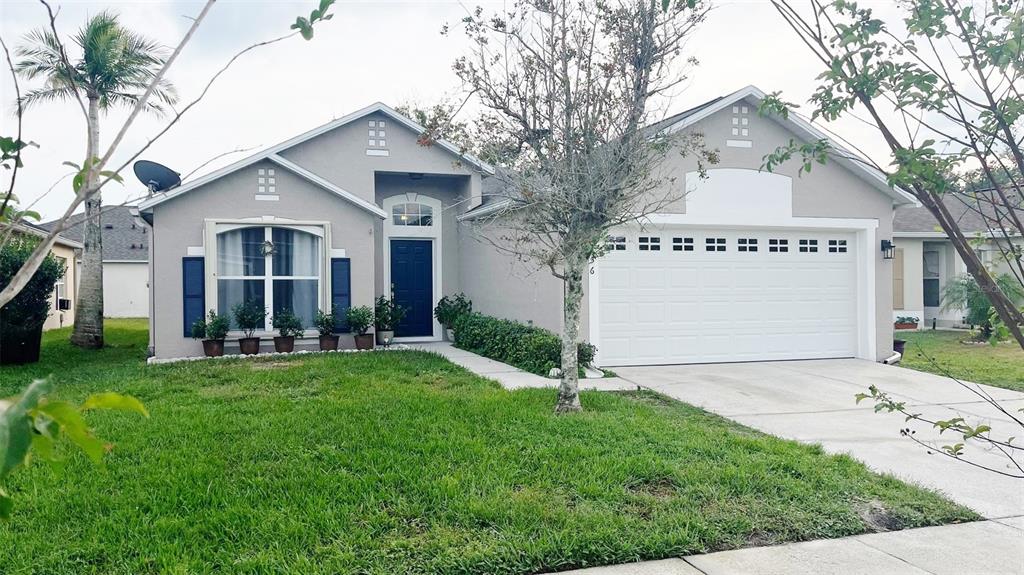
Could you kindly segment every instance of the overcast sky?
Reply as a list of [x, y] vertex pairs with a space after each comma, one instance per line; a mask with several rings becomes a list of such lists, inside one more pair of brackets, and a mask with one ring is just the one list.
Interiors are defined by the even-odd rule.
[[[427, 104], [459, 94], [460, 85], [451, 70], [451, 62], [467, 49], [460, 33], [442, 37], [438, 31], [447, 22], [454, 24], [476, 2], [380, 1], [351, 2], [339, 0], [332, 20], [319, 27], [311, 43], [297, 38], [245, 55], [216, 84], [208, 96], [142, 157], [161, 162], [184, 174], [218, 154], [232, 149], [269, 146], [379, 100], [392, 106], [407, 103]], [[767, 92], [781, 90], [788, 100], [803, 103], [812, 92], [820, 67], [765, 0], [719, 1], [709, 19], [685, 48], [701, 62], [682, 91], [668, 105], [668, 113], [679, 111], [752, 83]], [[212, 74], [241, 47], [285, 33], [290, 22], [316, 5], [314, 0], [299, 2], [220, 0], [169, 74], [184, 102], [195, 97]], [[60, 216], [72, 193], [68, 179], [46, 192], [69, 169], [60, 165], [65, 160], [80, 162], [84, 154], [85, 132], [81, 113], [73, 103], [53, 103], [35, 107], [25, 116], [24, 134], [42, 147], [28, 151], [17, 187], [23, 206], [41, 197], [35, 208], [48, 220]], [[171, 47], [177, 43], [202, 3], [185, 1], [161, 2], [125, 2], [60, 1], [59, 28], [65, 35], [74, 32], [88, 16], [108, 7], [120, 13], [123, 24]], [[17, 45], [26, 31], [46, 25], [45, 12], [37, 0], [0, 0], [0, 33], [9, 46]], [[880, 158], [885, 156], [870, 129], [850, 119], [828, 127]], [[1, 134], [13, 133], [14, 87], [6, 71], [0, 79]], [[137, 123], [121, 149], [122, 160], [162, 126], [160, 119], [147, 118]], [[140, 193], [141, 186], [128, 170], [123, 185], [104, 188], [105, 203], [119, 203]], [[115, 113], [104, 118], [103, 144], [109, 143], [122, 116]], [[248, 155], [238, 154], [210, 165], [204, 172]], [[892, 11], [892, 2], [865, 2], [885, 12]], [[503, 2], [481, 2], [485, 7], [500, 8]]]

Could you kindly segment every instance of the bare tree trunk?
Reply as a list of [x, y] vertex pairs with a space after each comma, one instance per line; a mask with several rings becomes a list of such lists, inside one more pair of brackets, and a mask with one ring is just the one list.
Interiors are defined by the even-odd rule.
[[555, 413], [577, 412], [582, 410], [579, 395], [579, 381], [578, 351], [580, 315], [583, 292], [583, 278], [587, 262], [578, 260], [576, 255], [572, 260], [566, 262], [563, 281], [564, 289], [563, 320], [564, 324], [561, 339], [561, 379]]
[[83, 223], [83, 242], [82, 265], [76, 303], [74, 329], [71, 338], [71, 343], [79, 347], [91, 349], [102, 348], [104, 344], [103, 329], [103, 281], [102, 258], [102, 226], [101, 219], [102, 203], [101, 194], [95, 190], [98, 182], [98, 166], [94, 165], [99, 145], [99, 99], [89, 95], [89, 126], [86, 161], [90, 166], [87, 171], [84, 185], [87, 192], [87, 198], [85, 202], [85, 219]]

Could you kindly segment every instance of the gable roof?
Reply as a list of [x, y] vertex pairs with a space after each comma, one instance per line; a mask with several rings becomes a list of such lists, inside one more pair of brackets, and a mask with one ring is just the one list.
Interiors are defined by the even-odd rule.
[[[129, 262], [133, 261], [144, 262], [148, 261], [149, 245], [147, 228], [132, 213], [134, 206], [103, 207], [101, 218], [102, 225], [101, 234], [103, 245], [103, 262]], [[81, 212], [71, 216], [61, 235], [78, 242], [82, 242], [85, 216]], [[52, 230], [57, 224], [57, 220], [40, 224], [43, 229]]]
[[[14, 231], [43, 238], [48, 235], [50, 230], [40, 225], [34, 224], [24, 220], [14, 223]], [[56, 236], [55, 243], [74, 249], [81, 249], [85, 246], [80, 242], [68, 237], [61, 233]]]
[[[981, 195], [980, 207], [990, 219], [994, 216], [995, 212], [991, 203], [985, 200], [985, 192], [991, 190], [982, 190], [977, 192], [957, 193], [948, 193], [943, 196], [943, 202], [963, 232], [969, 236], [974, 234], [991, 232], [989, 224], [992, 220], [982, 216], [978, 211], [979, 202], [973, 194]], [[947, 234], [941, 228], [927, 208], [914, 206], [899, 207], [895, 212], [893, 227], [895, 236], [914, 237], [946, 238]], [[1024, 221], [1024, 201], [1018, 201], [1016, 210]]]
[[[916, 199], [906, 191], [891, 187], [883, 173], [860, 162], [848, 158], [859, 156], [843, 146], [796, 113], [790, 112], [788, 119], [773, 115], [769, 117], [802, 137], [811, 140], [826, 140], [832, 148], [840, 154], [829, 154], [833, 161], [845, 167], [878, 190], [892, 197], [894, 205], [918, 205]], [[661, 129], [671, 133], [682, 130], [711, 115], [745, 99], [751, 98], [759, 102], [765, 98], [766, 94], [755, 86], [750, 85], [728, 95], [717, 98], [659, 123]]]
[[[154, 195], [138, 205], [140, 211], [146, 211], [159, 204], [234, 172], [264, 160], [270, 160], [316, 184], [337, 194], [339, 190], [345, 193], [339, 195], [351, 201], [357, 197], [308, 171], [300, 168], [304, 173], [297, 172], [298, 165], [288, 161], [279, 155], [280, 152], [374, 113], [381, 113], [418, 134], [425, 131], [424, 127], [380, 102], [371, 105], [270, 147], [229, 165], [171, 189]], [[494, 174], [494, 168], [472, 155], [461, 153], [459, 147], [445, 139], [438, 139], [434, 144], [473, 165], [487, 174]], [[366, 208], [373, 204], [360, 200], [360, 207]], [[282, 164], [282, 159], [288, 165]]]

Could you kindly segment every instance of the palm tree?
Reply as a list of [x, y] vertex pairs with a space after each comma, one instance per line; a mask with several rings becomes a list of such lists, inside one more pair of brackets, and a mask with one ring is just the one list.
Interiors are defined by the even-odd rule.
[[[991, 303], [988, 296], [972, 276], [965, 274], [950, 279], [942, 290], [942, 311], [964, 310], [966, 323], [979, 327], [981, 339], [988, 340], [992, 337], [993, 327], [990, 320], [991, 310]], [[1018, 302], [1024, 299], [1024, 287], [1012, 276], [1008, 274], [1002, 274], [994, 277], [995, 283], [1012, 302]]]
[[[165, 49], [157, 43], [121, 26], [115, 13], [104, 11], [90, 18], [72, 39], [79, 52], [77, 60], [65, 52], [65, 47], [52, 31], [43, 29], [32, 31], [17, 49], [16, 71], [23, 77], [30, 80], [41, 78], [45, 80], [43, 87], [26, 92], [21, 101], [26, 106], [55, 101], [75, 101], [81, 106], [87, 120], [87, 141], [84, 180], [80, 193], [86, 194], [82, 265], [72, 343], [80, 347], [98, 348], [103, 346], [103, 318], [101, 210], [102, 200], [97, 188], [99, 170], [91, 160], [99, 156], [100, 114], [115, 106], [134, 106], [163, 66]], [[147, 103], [146, 110], [158, 114], [177, 100], [175, 90], [169, 82], [160, 81]]]

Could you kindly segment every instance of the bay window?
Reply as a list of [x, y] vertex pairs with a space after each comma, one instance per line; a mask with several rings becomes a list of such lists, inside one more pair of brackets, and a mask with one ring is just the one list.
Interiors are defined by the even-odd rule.
[[[232, 329], [236, 329], [231, 311], [234, 306], [246, 300], [254, 300], [266, 309], [270, 317], [285, 311], [292, 311], [308, 329], [312, 326], [317, 310], [322, 306], [320, 301], [323, 255], [322, 238], [307, 226], [288, 227], [270, 226], [243, 227], [239, 226], [228, 226], [216, 234], [217, 310], [231, 319]], [[272, 328], [269, 318], [260, 328], [268, 331]]]

